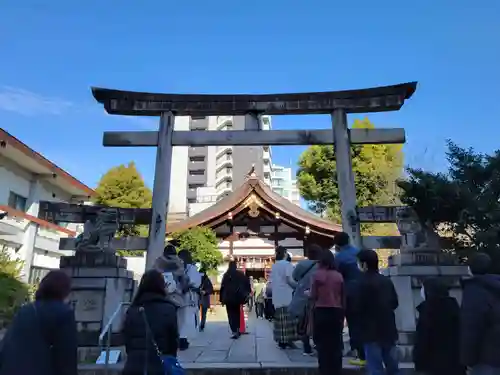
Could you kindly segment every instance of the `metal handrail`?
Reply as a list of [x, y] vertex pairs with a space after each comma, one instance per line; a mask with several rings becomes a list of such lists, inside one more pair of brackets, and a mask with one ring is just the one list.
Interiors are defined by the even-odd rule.
[[114, 321], [119, 315], [123, 307], [132, 304], [129, 302], [121, 302], [118, 306], [101, 332], [99, 336], [99, 345], [102, 349], [104, 338], [107, 334], [106, 348], [105, 361], [105, 374], [107, 375], [108, 371], [111, 342], [111, 329]]

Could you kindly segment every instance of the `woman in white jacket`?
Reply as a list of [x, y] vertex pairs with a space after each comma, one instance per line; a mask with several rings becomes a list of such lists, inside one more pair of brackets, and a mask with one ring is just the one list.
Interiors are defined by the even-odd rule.
[[195, 336], [198, 331], [199, 317], [199, 289], [201, 285], [201, 275], [194, 264], [191, 254], [188, 250], [181, 250], [178, 254], [179, 258], [184, 261], [184, 271], [186, 278], [186, 285], [183, 286], [183, 290], [184, 304], [178, 309], [177, 313], [180, 339], [179, 344], [179, 350], [186, 350], [189, 346], [189, 339]]

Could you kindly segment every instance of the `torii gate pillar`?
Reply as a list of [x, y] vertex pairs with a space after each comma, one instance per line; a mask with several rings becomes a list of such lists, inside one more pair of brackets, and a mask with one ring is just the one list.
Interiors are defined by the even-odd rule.
[[152, 209], [152, 219], [149, 228], [149, 232], [148, 245], [146, 257], [146, 269], [151, 269], [156, 259], [162, 254], [165, 243], [167, 215], [169, 203], [172, 156], [172, 137], [175, 120], [175, 115], [171, 112], [165, 112], [161, 114], [158, 136], [153, 192]]
[[347, 127], [347, 115], [344, 109], [340, 108], [334, 110], [331, 116], [334, 136], [334, 142], [336, 163], [337, 179], [338, 186], [341, 204], [341, 214], [343, 231], [349, 234], [352, 244], [358, 248], [362, 248], [362, 244], [359, 221], [357, 219], [356, 191], [355, 186], [354, 175], [352, 169], [351, 146], [349, 131]]

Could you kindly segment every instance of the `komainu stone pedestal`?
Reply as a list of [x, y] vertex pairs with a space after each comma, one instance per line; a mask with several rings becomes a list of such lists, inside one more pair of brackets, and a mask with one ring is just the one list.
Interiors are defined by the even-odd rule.
[[396, 312], [396, 323], [399, 333], [399, 341], [401, 360], [405, 362], [411, 362], [412, 358], [413, 338], [416, 327], [417, 315], [416, 307], [423, 301], [420, 292], [423, 281], [427, 278], [439, 277], [450, 286], [452, 296], [456, 297], [460, 304], [461, 298], [460, 280], [468, 275], [468, 266], [458, 265], [452, 257], [437, 250], [423, 250], [409, 251], [406, 249], [400, 253], [389, 258], [389, 266], [384, 273], [391, 278], [399, 298], [399, 306]]
[[[115, 255], [114, 251], [81, 251], [76, 251], [75, 255], [62, 257], [60, 263], [60, 268], [69, 274], [72, 279], [72, 287], [70, 299], [74, 309], [78, 332], [79, 347], [97, 347], [99, 335], [121, 302], [130, 302], [132, 297], [135, 285], [132, 272], [126, 269], [126, 260], [121, 257]], [[114, 322], [112, 328], [112, 338], [113, 346], [121, 345], [119, 331], [125, 314], [121, 313]]]

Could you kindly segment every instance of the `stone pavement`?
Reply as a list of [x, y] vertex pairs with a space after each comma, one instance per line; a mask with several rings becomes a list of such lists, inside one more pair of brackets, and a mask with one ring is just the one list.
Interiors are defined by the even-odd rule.
[[197, 364], [206, 366], [212, 364], [232, 364], [236, 367], [240, 364], [253, 364], [257, 365], [276, 364], [287, 366], [296, 363], [308, 363], [312, 366], [317, 366], [316, 358], [303, 355], [301, 349], [280, 350], [277, 346], [272, 337], [272, 323], [258, 318], [251, 312], [247, 321], [247, 334], [243, 335], [237, 340], [232, 340], [224, 308], [216, 307], [214, 315], [209, 316], [204, 332], [199, 333], [192, 341], [189, 349], [179, 353], [179, 358], [183, 365]]
[[[303, 356], [301, 348], [282, 350], [278, 348], [273, 339], [272, 330], [272, 323], [258, 318], [251, 312], [247, 324], [248, 334], [242, 336], [237, 340], [232, 340], [224, 308], [217, 307], [213, 315], [209, 315], [205, 330], [189, 341], [191, 344], [189, 349], [179, 353], [179, 359], [188, 375], [286, 375], [317, 375], [317, 361], [315, 357]], [[110, 366], [108, 373], [106, 373], [103, 366], [89, 365], [79, 365], [79, 375], [120, 375], [123, 363], [116, 365]], [[342, 374], [363, 374], [364, 370], [349, 364], [346, 357]], [[401, 375], [414, 374], [411, 364], [402, 364], [401, 369]]]
[[[317, 359], [313, 356], [304, 356], [300, 342], [297, 343], [298, 349], [280, 350], [273, 339], [272, 323], [262, 319], [257, 319], [254, 313], [250, 313], [247, 322], [247, 334], [241, 336], [237, 341], [230, 338], [231, 334], [227, 321], [225, 309], [217, 306], [214, 314], [208, 316], [205, 331], [198, 334], [196, 338], [190, 340], [191, 344], [189, 349], [179, 353], [179, 358], [185, 369], [220, 368], [248, 368], [317, 368]], [[344, 358], [344, 368], [356, 369], [356, 367], [348, 364], [348, 358]]]

